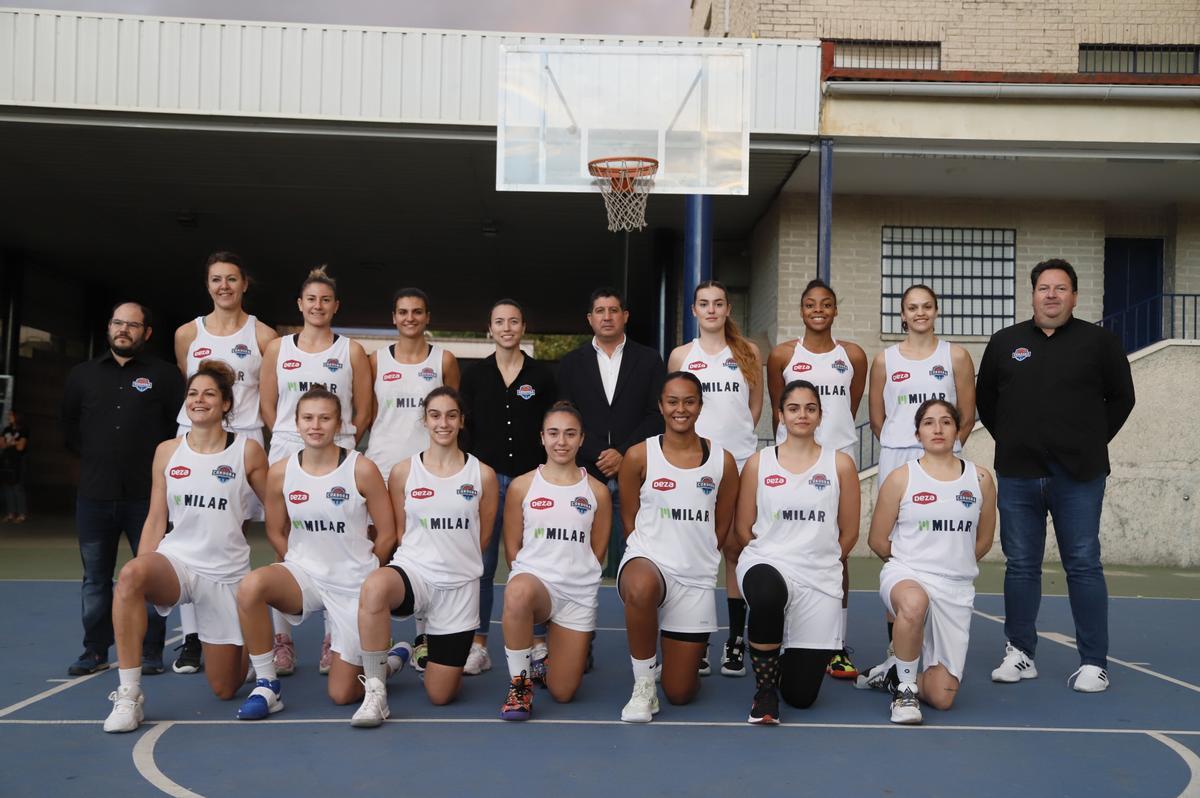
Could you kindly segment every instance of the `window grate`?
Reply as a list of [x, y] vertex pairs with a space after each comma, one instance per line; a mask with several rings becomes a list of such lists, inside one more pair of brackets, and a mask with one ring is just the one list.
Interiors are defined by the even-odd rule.
[[912, 42], [877, 40], [834, 40], [834, 68], [898, 69], [940, 70], [940, 42]]
[[1200, 74], [1200, 45], [1132, 45], [1110, 44], [1080, 44], [1079, 49], [1079, 73], [1178, 74], [1189, 75]]
[[905, 289], [914, 284], [928, 284], [938, 295], [937, 333], [947, 335], [983, 336], [991, 334], [1015, 321], [1016, 230], [1009, 229], [883, 226], [881, 243], [881, 329], [884, 334], [902, 334], [900, 314], [901, 297]]

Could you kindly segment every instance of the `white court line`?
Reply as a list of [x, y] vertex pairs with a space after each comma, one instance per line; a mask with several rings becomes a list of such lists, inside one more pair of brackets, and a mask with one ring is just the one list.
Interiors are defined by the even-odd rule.
[[154, 748], [159, 738], [175, 724], [169, 722], [163, 722], [141, 736], [132, 751], [133, 763], [139, 774], [153, 786], [162, 792], [175, 798], [204, 798], [199, 794], [191, 791], [174, 782], [159, 769], [154, 760]]
[[60, 683], [72, 681], [72, 678], [49, 678], [45, 680], [48, 683]]
[[1148, 732], [1148, 736], [1152, 737], [1174, 751], [1178, 755], [1182, 758], [1189, 769], [1191, 774], [1190, 780], [1177, 798], [1200, 798], [1200, 757], [1192, 750], [1163, 734], [1155, 732]]
[[[1108, 661], [1113, 662], [1128, 668], [1173, 684], [1200, 694], [1200, 686], [1155, 671], [1136, 663], [1108, 656]], [[1076, 649], [1076, 643], [1074, 639], [1062, 634], [1054, 632], [1037, 632], [1038, 636], [1069, 648]], [[989, 620], [1003, 624], [1005, 619], [973, 609], [973, 613]]]

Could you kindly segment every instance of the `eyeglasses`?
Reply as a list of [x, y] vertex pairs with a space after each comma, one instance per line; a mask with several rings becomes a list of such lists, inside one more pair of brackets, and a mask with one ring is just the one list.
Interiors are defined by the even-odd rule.
[[115, 329], [120, 329], [124, 328], [135, 332], [144, 328], [145, 324], [141, 322], [127, 321], [113, 318], [109, 322], [109, 326]]

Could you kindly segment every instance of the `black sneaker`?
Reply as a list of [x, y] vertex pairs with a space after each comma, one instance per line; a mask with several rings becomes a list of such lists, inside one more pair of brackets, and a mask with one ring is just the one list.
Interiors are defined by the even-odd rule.
[[104, 655], [85, 650], [74, 663], [69, 666], [68, 670], [68, 674], [72, 676], [78, 676], [89, 675], [105, 669], [109, 668], [109, 663], [106, 655]]
[[161, 651], [156, 654], [143, 652], [142, 659], [141, 670], [143, 675], [155, 675], [162, 674], [165, 670]]
[[703, 677], [711, 675], [711, 666], [706, 650], [706, 652], [699, 661], [698, 674]]
[[173, 650], [181, 652], [171, 667], [174, 672], [182, 674], [189, 674], [198, 672], [202, 666], [202, 645], [196, 633], [186, 635], [182, 644]]
[[748, 722], [757, 725], [776, 725], [780, 723], [779, 700], [777, 690], [773, 688], [763, 688], [756, 692]]
[[721, 668], [721, 674], [727, 676], [743, 676], [747, 673], [744, 659], [745, 653], [745, 644], [741, 636], [726, 642], [724, 648], [724, 653]]

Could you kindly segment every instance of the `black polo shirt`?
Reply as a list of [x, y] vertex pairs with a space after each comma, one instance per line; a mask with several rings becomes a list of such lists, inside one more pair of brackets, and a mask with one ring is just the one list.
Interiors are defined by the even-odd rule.
[[62, 412], [63, 433], [67, 448], [81, 457], [79, 497], [100, 500], [146, 499], [150, 496], [153, 456], [158, 443], [175, 436], [177, 415], [184, 398], [184, 380], [176, 367], [156, 357], [139, 353], [122, 365], [116, 361], [110, 349], [102, 356], [75, 366], [68, 375], [64, 389]]
[[545, 451], [539, 439], [544, 414], [558, 397], [553, 374], [548, 365], [526, 355], [521, 370], [510, 385], [505, 385], [493, 354], [466, 370], [459, 389], [467, 409], [467, 427], [470, 452], [490, 466], [499, 474], [515, 477], [532, 470], [545, 461]]
[[1073, 318], [1049, 336], [1029, 320], [1006, 328], [992, 335], [982, 359], [977, 384], [977, 408], [979, 417], [996, 441], [995, 467], [998, 474], [1008, 477], [1046, 477], [1050, 461], [1057, 462], [1077, 480], [1089, 480], [1109, 473], [1107, 443], [1116, 435], [1134, 407], [1135, 395], [1128, 359], [1115, 335], [1097, 325]]

